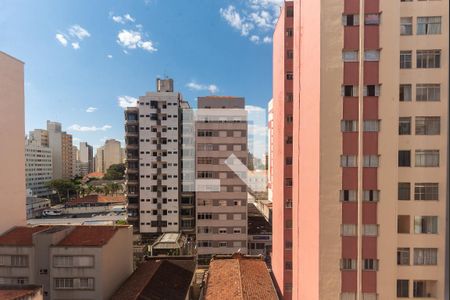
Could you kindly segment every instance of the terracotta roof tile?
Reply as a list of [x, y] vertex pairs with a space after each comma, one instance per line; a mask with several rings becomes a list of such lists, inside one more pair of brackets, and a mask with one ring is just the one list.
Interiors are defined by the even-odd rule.
[[0, 286], [0, 299], [5, 300], [13, 300], [28, 299], [27, 296], [34, 296], [37, 294], [41, 293], [41, 289], [43, 289], [39, 286], [32, 285], [29, 285], [25, 286]]
[[90, 226], [85, 225], [81, 226], [77, 226], [64, 238], [58, 243], [54, 246], [70, 246], [74, 247], [81, 246], [89, 246], [100, 247], [108, 243], [110, 239], [114, 236], [118, 229], [124, 229], [129, 227], [127, 226]]
[[125, 195], [89, 195], [82, 198], [78, 198], [72, 199], [67, 202], [66, 203], [67, 206], [71, 206], [84, 203], [122, 203], [126, 201], [126, 199]]
[[22, 226], [17, 226], [19, 227], [14, 227], [0, 236], [0, 246], [32, 246], [33, 244], [32, 238], [33, 234], [39, 232], [47, 230], [51, 226], [36, 226], [32, 227]]
[[275, 300], [279, 299], [273, 284], [270, 274], [264, 261], [258, 258], [251, 258], [236, 254], [228, 258], [214, 258], [210, 263], [206, 285], [205, 300], [226, 299], [255, 299]]

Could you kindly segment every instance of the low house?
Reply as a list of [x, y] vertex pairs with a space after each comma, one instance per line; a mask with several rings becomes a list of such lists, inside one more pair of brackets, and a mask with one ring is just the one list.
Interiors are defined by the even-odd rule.
[[50, 208], [51, 206], [51, 202], [50, 200], [46, 198], [42, 198], [31, 196], [27, 196], [26, 199], [26, 209], [27, 219], [33, 219], [31, 218], [41, 217], [44, 210]]
[[0, 287], [0, 299], [5, 300], [43, 300], [43, 291], [41, 286], [35, 285], [6, 285]]
[[167, 255], [186, 255], [190, 253], [188, 253], [186, 237], [180, 233], [165, 233], [158, 237], [157, 239], [153, 244], [149, 246], [149, 250], [150, 256]]
[[110, 212], [114, 211], [114, 208], [120, 205], [124, 207], [123, 211], [126, 212], [126, 197], [123, 195], [96, 195], [89, 195], [84, 197], [71, 199], [65, 203], [63, 210], [64, 214], [94, 214], [99, 213]]

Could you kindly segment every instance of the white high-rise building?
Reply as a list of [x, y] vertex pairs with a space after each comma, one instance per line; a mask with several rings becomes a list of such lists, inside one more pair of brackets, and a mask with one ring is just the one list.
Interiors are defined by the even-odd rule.
[[27, 142], [25, 146], [25, 169], [26, 187], [31, 193], [34, 196], [40, 197], [49, 195], [50, 192], [46, 184], [53, 179], [52, 158], [52, 153], [50, 148]]
[[89, 174], [87, 173], [93, 172], [94, 168], [93, 167], [94, 162], [93, 159], [93, 147], [86, 142], [80, 142], [79, 154], [80, 168], [81, 174], [84, 175]]

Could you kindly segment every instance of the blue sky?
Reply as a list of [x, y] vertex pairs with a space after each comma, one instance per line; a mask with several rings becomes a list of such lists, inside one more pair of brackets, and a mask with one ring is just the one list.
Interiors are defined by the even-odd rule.
[[167, 75], [175, 80], [175, 87], [194, 107], [196, 97], [211, 94], [245, 96], [247, 104], [265, 108], [272, 93], [272, 48], [271, 39], [280, 1], [276, 0], [97, 0], [56, 1], [51, 0], [1, 0], [0, 5], [0, 50], [12, 55], [25, 62], [26, 132], [35, 128], [45, 128], [46, 120], [60, 121], [63, 128], [74, 135], [76, 145], [81, 141], [86, 141], [95, 146], [101, 145], [104, 138], [115, 138], [123, 141], [123, 108], [118, 105], [120, 100], [124, 103], [155, 89], [155, 77]]

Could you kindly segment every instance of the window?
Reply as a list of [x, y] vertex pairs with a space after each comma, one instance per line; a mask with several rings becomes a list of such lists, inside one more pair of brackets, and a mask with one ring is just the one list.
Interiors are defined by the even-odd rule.
[[380, 125], [379, 127], [380, 121], [378, 120], [365, 120], [363, 124], [365, 133], [366, 132], [378, 132], [380, 127]]
[[412, 85], [410, 84], [402, 84], [400, 85], [399, 94], [399, 100], [400, 102], [404, 102], [411, 101], [412, 99]]
[[356, 190], [341, 190], [340, 193], [340, 200], [345, 202], [349, 202], [356, 201], [357, 197], [357, 193]]
[[293, 121], [293, 115], [287, 115], [286, 120], [287, 123], [292, 123]]
[[226, 242], [218, 242], [218, 247], [227, 247], [228, 245], [228, 243]]
[[292, 178], [286, 178], [285, 181], [285, 185], [288, 187], [292, 187]]
[[341, 92], [342, 96], [355, 97], [358, 95], [358, 91], [357, 86], [347, 85], [343, 85], [342, 88]]
[[410, 297], [409, 296], [409, 280], [398, 279], [397, 282], [397, 297], [406, 298]]
[[364, 86], [363, 95], [364, 96], [379, 96], [380, 94], [380, 86], [378, 85], [366, 85], [368, 86]]
[[398, 215], [397, 226], [397, 233], [404, 234], [409, 234], [410, 232], [410, 216], [408, 215]]
[[293, 59], [293, 50], [287, 50], [286, 55], [288, 60], [289, 59]]
[[240, 234], [241, 232], [241, 228], [233, 228], [233, 233], [236, 234]]
[[366, 14], [365, 17], [365, 25], [376, 25], [380, 24], [380, 15], [378, 14]]
[[439, 150], [416, 150], [415, 155], [415, 166], [418, 167], [439, 167]]
[[378, 260], [376, 259], [364, 259], [363, 262], [363, 270], [370, 270], [374, 271], [378, 270]]
[[351, 259], [345, 258], [346, 259], [341, 259], [341, 269], [344, 270], [356, 270], [356, 261], [355, 259]]
[[94, 289], [94, 278], [79, 278], [79, 289]]
[[293, 7], [287, 7], [286, 12], [287, 17], [293, 17], [294, 15], [294, 11]]
[[400, 69], [408, 69], [412, 68], [412, 51], [400, 51]]
[[200, 213], [198, 214], [198, 218], [199, 220], [208, 219], [212, 219], [212, 213]]
[[397, 248], [397, 265], [409, 265], [410, 263], [410, 249], [408, 248]]
[[292, 136], [288, 136], [287, 138], [286, 136], [286, 144], [292, 144], [293, 142], [293, 137]]
[[218, 231], [219, 234], [226, 234], [227, 233], [227, 229], [225, 228], [219, 228]]
[[437, 265], [437, 248], [415, 248], [414, 251], [414, 265]]
[[286, 165], [292, 165], [292, 160], [293, 162], [292, 157], [286, 157], [285, 162]]
[[92, 256], [54, 256], [53, 259], [53, 264], [55, 268], [66, 267], [93, 267], [94, 265], [94, 257]]
[[398, 153], [398, 166], [401, 167], [410, 167], [411, 165], [411, 151], [409, 150], [399, 150]]
[[344, 62], [357, 62], [358, 60], [358, 51], [343, 51], [342, 53], [342, 57]]
[[359, 15], [355, 14], [357, 15], [344, 15], [342, 18], [342, 22], [344, 26], [355, 26], [359, 25]]
[[414, 219], [414, 223], [415, 233], [418, 234], [437, 234], [437, 229], [438, 217], [436, 216], [416, 216]]
[[379, 165], [379, 156], [377, 155], [364, 155], [364, 159], [363, 166], [366, 167], [378, 167]]
[[342, 120], [341, 123], [341, 128], [342, 132], [356, 132], [358, 129], [358, 122], [355, 120]]
[[415, 183], [414, 192], [414, 200], [425, 200], [423, 201], [438, 200], [439, 198], [439, 187], [438, 183]]
[[357, 167], [357, 156], [355, 155], [341, 155], [341, 167]]
[[440, 84], [417, 84], [416, 87], [416, 101], [440, 101]]
[[411, 195], [410, 190], [411, 190], [409, 182], [399, 182], [398, 185], [398, 200], [409, 200], [411, 199]]
[[55, 285], [55, 289], [70, 289], [74, 288], [74, 278], [55, 278], [55, 282], [54, 280]]
[[413, 283], [413, 297], [420, 298], [432, 298], [436, 299], [437, 298], [436, 293], [437, 295], [436, 281], [432, 280], [414, 280]]
[[356, 300], [356, 294], [351, 292], [343, 292], [345, 293], [341, 293], [340, 298], [340, 300]]
[[291, 229], [292, 227], [292, 220], [291, 220], [287, 219], [289, 220], [285, 220], [285, 228], [287, 229]]
[[441, 32], [441, 17], [439, 16], [432, 16], [430, 17], [417, 17], [417, 34], [420, 35], [427, 35], [440, 34]]
[[285, 264], [285, 269], [288, 270], [292, 270], [292, 262], [290, 261], [286, 261]]
[[364, 60], [367, 61], [379, 61], [380, 55], [380, 51], [378, 50], [366, 50], [364, 53]]
[[441, 50], [417, 50], [417, 56], [416, 60], [417, 68], [440, 68]]
[[402, 17], [400, 20], [400, 34], [403, 35], [412, 35], [412, 17]]
[[364, 190], [363, 193], [363, 199], [364, 201], [375, 202], [379, 201], [379, 191], [377, 190]]
[[292, 199], [287, 199], [285, 203], [285, 208], [292, 208]]
[[432, 117], [416, 116], [415, 123], [416, 127], [415, 131], [416, 135], [439, 135], [440, 133], [440, 117]]
[[291, 28], [287, 28], [286, 31], [286, 36], [291, 37], [293, 36], [293, 29]]
[[355, 236], [356, 234], [356, 224], [342, 224], [341, 227], [341, 235], [344, 236]]
[[363, 224], [362, 231], [362, 235], [365, 236], [377, 236], [378, 234], [378, 225], [376, 224]]
[[399, 120], [399, 135], [410, 135], [411, 133], [411, 117], [400, 117]]
[[286, 72], [286, 79], [289, 80], [293, 80], [293, 73], [288, 72], [287, 74]]
[[22, 267], [27, 267], [28, 265], [28, 256], [26, 255], [0, 255], [0, 266]]
[[287, 93], [285, 96], [285, 101], [288, 102], [292, 102], [293, 100], [293, 94], [291, 93]]

